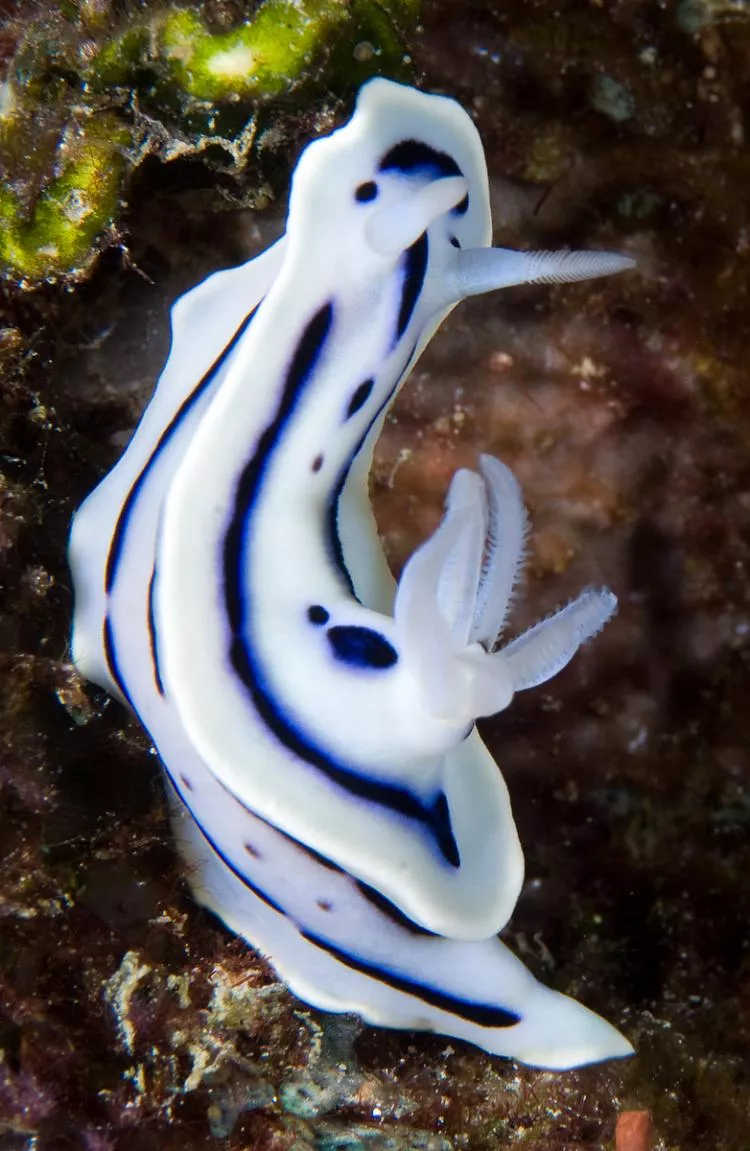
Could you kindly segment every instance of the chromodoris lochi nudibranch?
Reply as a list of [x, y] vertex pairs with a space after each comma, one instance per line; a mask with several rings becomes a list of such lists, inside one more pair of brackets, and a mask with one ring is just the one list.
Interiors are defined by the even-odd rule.
[[410, 558], [397, 586], [384, 559], [367, 493], [372, 452], [388, 409], [430, 337], [451, 308], [466, 296], [524, 282], [577, 280], [621, 271], [633, 262], [608, 252], [523, 252], [492, 248], [487, 169], [472, 119], [454, 101], [375, 78], [361, 90], [351, 121], [305, 149], [294, 173], [285, 235], [245, 265], [214, 274], [174, 304], [171, 351], [150, 403], [123, 457], [76, 513], [69, 550], [75, 585], [73, 656], [78, 670], [133, 708], [154, 742], [167, 775], [173, 823], [195, 897], [270, 959], [296, 995], [325, 1010], [358, 1012], [372, 1024], [437, 1031], [534, 1065], [561, 1069], [631, 1052], [631, 1045], [612, 1026], [577, 1002], [540, 984], [497, 936], [515, 906], [523, 878], [523, 859], [502, 774], [475, 729], [475, 720], [506, 708], [515, 694], [553, 677], [616, 610], [612, 593], [592, 589], [510, 642], [501, 641], [527, 524], [519, 488], [507, 467], [489, 455], [453, 477], [441, 526]]

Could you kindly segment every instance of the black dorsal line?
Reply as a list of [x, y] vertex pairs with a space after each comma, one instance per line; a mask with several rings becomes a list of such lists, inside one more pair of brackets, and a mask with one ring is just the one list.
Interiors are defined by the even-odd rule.
[[411, 934], [435, 938], [439, 936], [435, 933], [421, 926], [407, 916], [399, 907], [377, 890], [360, 880], [355, 880], [356, 884], [362, 896], [382, 914], [392, 921], [395, 925], [407, 931]]
[[[155, 448], [131, 487], [120, 511], [111, 540], [105, 571], [105, 592], [110, 595], [117, 577], [125, 539], [133, 511], [150, 473], [158, 458], [194, 405], [211, 385], [217, 373], [248, 328], [259, 307], [260, 302], [244, 319], [227, 345], [190, 394], [183, 402], [159, 438]], [[107, 613], [103, 626], [103, 644], [105, 659], [110, 674], [130, 706], [136, 711], [120, 671], [111, 619]], [[153, 610], [153, 573], [148, 593], [147, 620], [157, 690], [163, 695], [164, 691], [158, 664], [155, 625]]]
[[[212, 776], [223, 792], [249, 817], [266, 828], [316, 865], [334, 873], [349, 876], [348, 872], [334, 861], [293, 836], [251, 808], [228, 787], [222, 780]], [[164, 760], [162, 763], [169, 783], [177, 794], [201, 832], [225, 863], [243, 882], [247, 882], [246, 877], [233, 866], [211, 838], [193, 809], [193, 801], [186, 799], [181, 793], [176, 782], [177, 777], [191, 792], [195, 790], [183, 773], [170, 768]], [[247, 844], [244, 845], [249, 854], [253, 854]], [[261, 858], [260, 852], [255, 852], [255, 858]]]
[[[252, 519], [272, 457], [322, 356], [333, 325], [334, 305], [329, 302], [319, 309], [307, 323], [292, 357], [276, 413], [259, 438], [255, 452], [242, 469], [236, 488], [230, 521], [225, 534], [223, 552], [224, 598], [231, 636], [229, 653], [233, 668], [250, 695], [259, 717], [280, 743], [297, 758], [307, 763], [354, 796], [387, 808], [426, 827], [438, 845], [444, 858], [455, 868], [461, 863], [451, 826], [447, 803], [441, 794], [431, 806], [426, 805], [408, 789], [371, 780], [359, 774], [350, 765], [336, 760], [309, 738], [277, 700], [247, 640], [249, 607], [243, 594], [243, 580]], [[337, 487], [329, 513], [329, 526], [335, 531], [335, 518], [342, 482]], [[334, 538], [341, 547], [337, 531]], [[388, 396], [379, 411], [390, 401]]]
[[498, 1006], [457, 997], [424, 983], [412, 980], [384, 966], [369, 963], [361, 958], [333, 945], [315, 933], [304, 930], [296, 919], [287, 913], [283, 906], [239, 870], [218, 847], [216, 843], [193, 813], [189, 805], [185, 804], [200, 833], [208, 845], [221, 861], [246, 889], [269, 908], [289, 920], [306, 942], [323, 951], [348, 968], [411, 996], [433, 1007], [470, 1022], [486, 1028], [509, 1028], [520, 1022], [522, 1018], [519, 1014]]
[[149, 643], [155, 686], [159, 695], [163, 697], [165, 693], [160, 668], [157, 643], [157, 633], [155, 617], [155, 606], [156, 568], [154, 568], [149, 582], [148, 595], [148, 614], [147, 618], [149, 637]]
[[187, 396], [161, 434], [153, 451], [131, 487], [120, 511], [110, 545], [105, 574], [105, 591], [109, 596], [114, 585], [129, 523], [134, 507], [153, 467], [191, 409], [213, 382], [218, 372], [247, 330], [259, 307], [260, 302], [243, 320], [224, 349], [202, 377], [191, 393]]
[[423, 983], [412, 980], [391, 970], [385, 966], [368, 963], [349, 953], [333, 946], [317, 935], [302, 931], [302, 936], [306, 941], [323, 950], [345, 966], [446, 1013], [482, 1027], [501, 1029], [510, 1028], [521, 1022], [522, 1016], [510, 1010], [491, 1004], [474, 1001], [454, 996]]
[[328, 302], [318, 310], [306, 326], [299, 341], [288, 370], [280, 403], [273, 419], [260, 436], [255, 452], [244, 466], [236, 488], [232, 518], [224, 538], [223, 556], [225, 580], [225, 603], [233, 635], [238, 638], [243, 631], [246, 613], [241, 587], [241, 572], [245, 547], [246, 525], [260, 497], [264, 480], [274, 451], [299, 402], [305, 386], [319, 360], [331, 329], [334, 315], [333, 302]]
[[374, 425], [393, 400], [401, 380], [408, 374], [416, 352], [416, 344], [405, 359], [403, 369], [398, 375], [395, 383], [372, 416], [346, 464], [340, 471], [333, 488], [327, 511], [328, 531], [328, 545], [331, 560], [340, 572], [351, 595], [361, 603], [345, 561], [338, 525], [338, 516], [339, 504], [354, 461], [361, 451]]
[[105, 614], [102, 633], [102, 638], [105, 660], [109, 674], [127, 703], [133, 711], [137, 713], [121, 672], [119, 664], [110, 616]]
[[429, 243], [427, 234], [423, 233], [414, 244], [406, 250], [404, 258], [404, 267], [401, 297], [397, 323], [396, 342], [401, 339], [410, 322], [419, 299], [423, 287], [429, 259]]
[[243, 886], [272, 910], [288, 918], [287, 914], [283, 907], [243, 873], [224, 853], [195, 814], [193, 806], [177, 791], [180, 802], [184, 805], [203, 838], [212, 850], [224, 865], [240, 882]]

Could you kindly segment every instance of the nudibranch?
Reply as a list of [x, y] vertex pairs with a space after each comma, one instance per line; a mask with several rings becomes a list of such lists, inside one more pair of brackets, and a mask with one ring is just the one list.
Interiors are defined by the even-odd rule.
[[171, 351], [144, 417], [123, 457], [75, 515], [69, 547], [76, 597], [72, 647], [78, 670], [132, 707], [153, 740], [168, 777], [174, 827], [196, 898], [268, 957], [295, 993], [319, 1008], [357, 1012], [373, 1023], [441, 1032], [531, 1064], [560, 1069], [631, 1052], [630, 1044], [604, 1020], [574, 1001], [541, 985], [497, 938], [519, 896], [524, 864], [503, 777], [475, 729], [475, 719], [504, 710], [516, 692], [549, 680], [612, 615], [616, 600], [607, 590], [591, 590], [511, 642], [497, 647], [523, 551], [526, 517], [517, 484], [505, 466], [490, 456], [454, 476], [440, 528], [413, 555], [395, 586], [378, 539], [366, 489], [374, 445], [391, 402], [446, 312], [466, 296], [522, 282], [584, 279], [623, 270], [632, 261], [609, 253], [528, 253], [492, 248], [487, 172], [480, 140], [470, 117], [453, 101], [375, 78], [361, 90], [350, 122], [304, 150], [293, 177], [284, 238], [243, 266], [214, 274], [173, 305]]

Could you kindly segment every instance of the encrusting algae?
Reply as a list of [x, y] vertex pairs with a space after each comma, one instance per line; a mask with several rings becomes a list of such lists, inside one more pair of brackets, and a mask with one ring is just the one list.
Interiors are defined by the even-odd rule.
[[283, 98], [285, 115], [292, 108], [314, 110], [316, 97], [354, 90], [377, 71], [407, 80], [411, 71], [400, 28], [414, 23], [417, 0], [267, 0], [259, 5], [216, 3], [187, 8], [154, 3], [122, 10], [109, 3], [78, 0], [48, 12], [40, 7], [36, 18], [9, 20], [6, 33], [13, 50], [0, 92], [0, 153], [3, 157], [3, 184], [0, 194], [0, 272], [29, 288], [51, 277], [81, 278], [102, 248], [116, 241], [130, 177], [150, 154], [189, 156], [205, 152], [213, 142], [236, 167], [244, 167], [252, 150], [285, 143], [283, 131], [264, 139], [269, 127], [277, 127], [272, 102]]

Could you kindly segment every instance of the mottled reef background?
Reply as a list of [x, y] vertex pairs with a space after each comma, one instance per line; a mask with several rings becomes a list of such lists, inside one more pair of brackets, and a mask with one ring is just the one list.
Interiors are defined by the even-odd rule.
[[[0, 0], [0, 160], [1, 331], [0, 468], [0, 853], [0, 1148], [4, 1151], [307, 1151], [491, 1151], [512, 1146], [537, 1151], [745, 1151], [750, 1145], [750, 675], [750, 407], [748, 295], [750, 268], [750, 4], [745, 0], [536, 0], [403, 0], [216, 0], [196, 6], [133, 0]], [[355, 1019], [321, 1015], [291, 998], [262, 961], [190, 901], [171, 844], [157, 762], [138, 727], [119, 707], [77, 680], [66, 658], [72, 595], [64, 551], [71, 512], [116, 458], [140, 414], [168, 345], [167, 305], [211, 270], [243, 260], [281, 230], [289, 169], [305, 142], [347, 116], [358, 83], [377, 70], [456, 97], [474, 116], [487, 147], [499, 244], [617, 248], [638, 257], [638, 272], [594, 284], [522, 289], [464, 304], [445, 326], [407, 385], [379, 446], [372, 489], [387, 548], [397, 567], [437, 521], [450, 474], [483, 451], [500, 455], [519, 475], [533, 520], [528, 581], [515, 618], [520, 626], [591, 582], [609, 584], [621, 598], [618, 618], [550, 687], [524, 696], [483, 730], [507, 777], [527, 858], [528, 882], [506, 937], [539, 976], [617, 1022], [638, 1047], [635, 1059], [558, 1076], [520, 1068], [440, 1037], [366, 1029]]]

